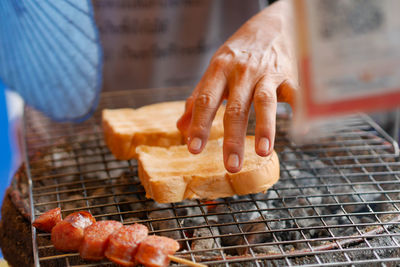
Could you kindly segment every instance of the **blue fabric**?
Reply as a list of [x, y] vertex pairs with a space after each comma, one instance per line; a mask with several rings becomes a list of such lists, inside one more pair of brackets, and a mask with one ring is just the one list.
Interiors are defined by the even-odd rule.
[[101, 86], [102, 60], [102, 53], [97, 29], [94, 21], [93, 12], [90, 0], [43, 0], [39, 1], [23, 0], [0, 0], [0, 77], [8, 88], [17, 91], [28, 104], [40, 110], [52, 118], [59, 121], [80, 121], [89, 117], [96, 107]]
[[[0, 204], [2, 203], [4, 196], [5, 191], [8, 185], [10, 180], [11, 156], [11, 150], [9, 134], [8, 119], [5, 98], [5, 90], [4, 85], [0, 82], [0, 180]], [[3, 257], [0, 249], [0, 259]]]
[[0, 82], [0, 141], [0, 199], [0, 205], [3, 199], [5, 191], [9, 184], [11, 174], [10, 171], [12, 159], [9, 131], [9, 123], [7, 114], [7, 110], [5, 98], [5, 90], [4, 85]]

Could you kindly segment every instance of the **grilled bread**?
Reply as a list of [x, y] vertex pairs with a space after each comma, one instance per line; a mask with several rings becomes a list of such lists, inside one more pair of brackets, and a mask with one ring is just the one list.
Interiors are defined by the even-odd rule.
[[[117, 159], [126, 160], [136, 158], [136, 147], [142, 145], [166, 147], [184, 144], [183, 138], [176, 126], [177, 121], [184, 111], [185, 105], [185, 101], [176, 101], [172, 102], [165, 102], [146, 106], [136, 109], [124, 108], [126, 109], [105, 109], [102, 113], [102, 122], [105, 140], [106, 144]], [[212, 126], [209, 139], [216, 139], [223, 136], [223, 122], [224, 106], [218, 110]]]
[[232, 196], [236, 194], [240, 195], [263, 192], [273, 185], [279, 178], [279, 161], [275, 151], [269, 157], [261, 157], [256, 154], [254, 150], [255, 143], [253, 135], [246, 137], [244, 162], [242, 170], [237, 173], [229, 173], [224, 169], [222, 147], [223, 139], [213, 140], [208, 142], [203, 152], [197, 155], [190, 154], [185, 145], [173, 146], [168, 148], [144, 146], [140, 146], [135, 150], [138, 156], [139, 172], [139, 178], [146, 191], [146, 196], [160, 203], [178, 202], [187, 199], [199, 198], [204, 199], [213, 199]]

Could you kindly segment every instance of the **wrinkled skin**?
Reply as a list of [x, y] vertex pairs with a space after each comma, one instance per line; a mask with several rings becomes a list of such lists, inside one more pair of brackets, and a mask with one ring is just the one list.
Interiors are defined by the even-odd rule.
[[201, 152], [206, 144], [212, 122], [218, 107], [227, 98], [226, 111], [224, 117], [224, 133], [223, 156], [226, 169], [230, 172], [238, 172], [242, 168], [245, 138], [251, 104], [254, 103], [256, 118], [256, 127], [255, 136], [256, 140], [255, 151], [259, 156], [267, 156], [272, 152], [275, 138], [275, 124], [277, 101], [287, 102], [293, 106], [298, 87], [297, 66], [294, 50], [293, 39], [293, 15], [290, 1], [281, 0], [266, 8], [248, 21], [217, 50], [202, 78], [195, 88], [191, 96], [187, 99], [185, 111], [177, 123], [178, 129], [184, 134], [190, 152], [196, 154]]

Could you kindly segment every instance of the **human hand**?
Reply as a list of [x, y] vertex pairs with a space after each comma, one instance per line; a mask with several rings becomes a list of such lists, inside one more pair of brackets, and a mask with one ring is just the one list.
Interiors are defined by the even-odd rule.
[[195, 154], [200, 153], [205, 146], [209, 135], [211, 125], [217, 110], [223, 100], [227, 99], [226, 109], [224, 117], [224, 136], [223, 151], [224, 165], [229, 172], [239, 172], [243, 163], [244, 145], [250, 109], [253, 101], [256, 115], [255, 139], [256, 143], [255, 152], [261, 156], [267, 156], [272, 152], [275, 138], [275, 122], [277, 101], [287, 102], [293, 106], [298, 82], [297, 69], [293, 44], [292, 19], [292, 8], [289, 2], [281, 0], [263, 10], [247, 22], [219, 48], [211, 60], [208, 68], [186, 103], [185, 111], [177, 123], [178, 128], [186, 138], [189, 151]]

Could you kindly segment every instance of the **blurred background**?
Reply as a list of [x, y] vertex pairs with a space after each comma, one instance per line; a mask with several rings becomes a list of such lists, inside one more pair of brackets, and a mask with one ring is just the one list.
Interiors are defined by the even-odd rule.
[[[28, 105], [35, 107], [55, 120], [80, 122], [90, 117], [96, 107], [100, 90], [108, 91], [185, 86], [194, 87], [206, 68], [210, 59], [220, 45], [248, 19], [273, 1], [248, 0], [245, 5], [242, 0], [166, 1], [120, 1], [100, 0], [92, 1], [78, 1], [37, 2], [37, 6], [27, 1], [4, 1], [4, 5], [0, 7], [0, 16], [9, 23], [7, 27], [0, 27], [0, 66], [0, 75], [5, 81], [0, 83], [0, 201], [14, 173], [22, 161], [20, 136], [23, 104], [20, 94]], [[299, 56], [300, 76], [309, 82], [303, 84], [306, 89], [302, 99], [303, 116], [299, 121], [300, 125], [314, 118], [326, 120], [326, 115], [338, 116], [347, 112], [355, 112], [354, 103], [363, 98], [360, 89], [369, 88], [365, 92], [370, 100], [359, 109], [370, 113], [385, 131], [398, 140], [399, 113], [391, 108], [398, 107], [400, 70], [400, 34], [397, 9], [391, 7], [400, 3], [396, 0], [354, 0], [296, 1], [299, 48], [304, 53]], [[396, 93], [396, 98], [390, 97], [383, 101], [375, 101], [384, 88], [389, 88], [389, 94]], [[377, 109], [385, 109], [387, 104], [392, 110], [377, 113]], [[13, 86], [14, 91], [8, 90], [4, 84]], [[340, 101], [355, 100], [341, 105]], [[366, 108], [374, 105], [376, 109], [372, 110]]]

